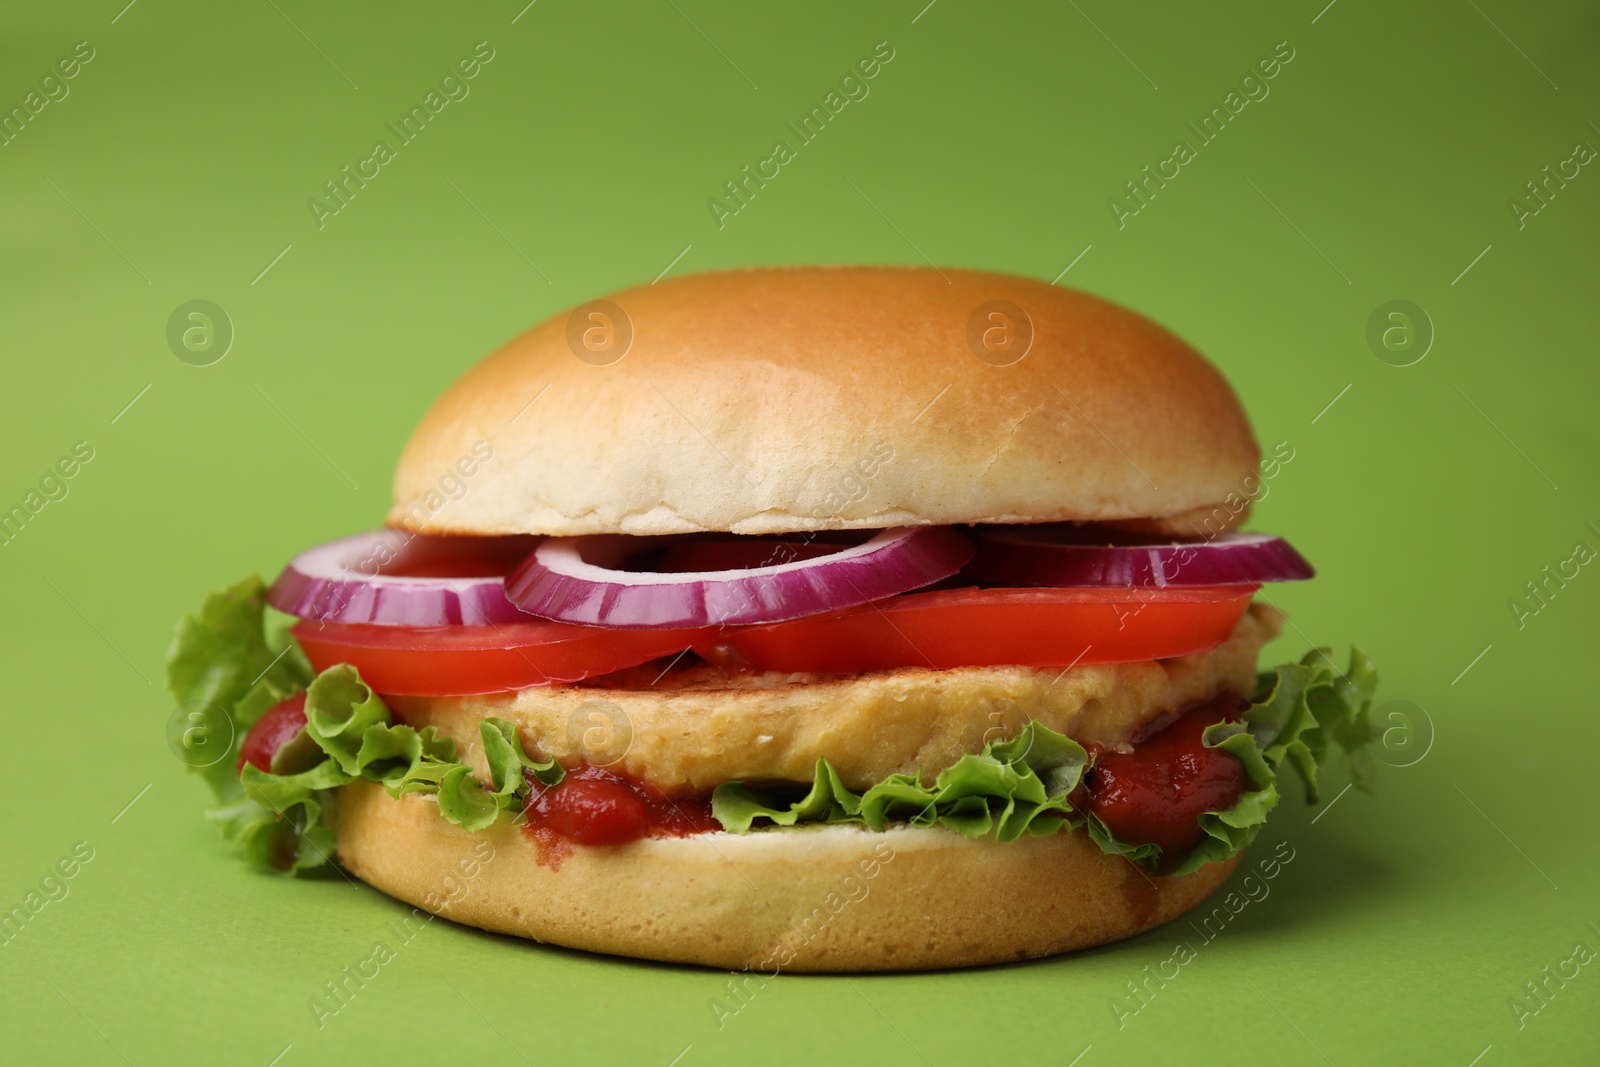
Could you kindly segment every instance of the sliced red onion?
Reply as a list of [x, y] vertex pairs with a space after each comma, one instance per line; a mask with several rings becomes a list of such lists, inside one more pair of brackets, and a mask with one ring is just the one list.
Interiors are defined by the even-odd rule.
[[417, 627], [496, 624], [529, 620], [505, 596], [504, 575], [530, 554], [538, 539], [529, 537], [435, 537], [385, 529], [332, 541], [303, 552], [290, 561], [268, 594], [268, 602], [278, 610], [307, 619], [335, 622]]
[[[618, 569], [646, 546], [645, 539], [612, 535], [547, 539], [505, 582], [509, 598], [526, 612], [556, 621], [630, 629], [677, 628], [776, 622], [862, 604], [930, 585], [957, 572], [973, 555], [973, 544], [951, 527], [925, 526], [885, 530], [861, 543], [813, 558], [801, 558], [782, 542], [772, 543], [769, 557], [784, 561], [768, 565], [682, 573]], [[747, 552], [734, 553], [747, 561]]]
[[1031, 586], [1177, 587], [1246, 584], [1307, 579], [1315, 575], [1312, 566], [1283, 538], [1259, 533], [1228, 533], [1204, 542], [1154, 542], [1134, 535], [1052, 524], [1036, 526], [994, 526], [977, 528], [978, 552], [962, 576], [1002, 585]]

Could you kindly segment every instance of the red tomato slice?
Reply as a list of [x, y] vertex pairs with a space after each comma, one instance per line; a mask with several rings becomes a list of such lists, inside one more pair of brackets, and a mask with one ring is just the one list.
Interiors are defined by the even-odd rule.
[[1014, 665], [1043, 667], [1152, 660], [1204, 651], [1223, 643], [1248, 606], [1256, 586], [1223, 586], [1179, 589], [1073, 588], [962, 588], [908, 594], [843, 611], [772, 624], [728, 628], [694, 646], [700, 656], [725, 666], [785, 672], [856, 673], [912, 666], [945, 669], [968, 666]]
[[541, 620], [498, 625], [419, 628], [357, 624], [320, 623], [308, 620], [299, 623], [291, 630], [316, 671], [340, 663], [350, 663], [376, 692], [389, 695], [444, 696], [504, 691], [557, 682], [571, 682], [633, 666], [682, 651], [714, 634], [714, 630], [622, 630], [583, 626]]

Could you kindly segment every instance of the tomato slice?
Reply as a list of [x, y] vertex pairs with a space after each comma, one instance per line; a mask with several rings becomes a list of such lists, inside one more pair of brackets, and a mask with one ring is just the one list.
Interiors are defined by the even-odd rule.
[[943, 669], [971, 666], [1015, 665], [1041, 667], [1150, 660], [1205, 651], [1225, 641], [1246, 609], [1257, 586], [1222, 586], [1178, 589], [1114, 588], [961, 588], [907, 594], [856, 608], [773, 624], [727, 628], [694, 646], [700, 656], [728, 667], [787, 672], [856, 673], [914, 666]]
[[571, 682], [637, 665], [684, 650], [716, 633], [712, 630], [620, 630], [537, 620], [497, 625], [418, 628], [363, 624], [332, 624], [306, 620], [291, 629], [316, 671], [341, 663], [350, 663], [376, 692], [389, 695], [441, 696], [505, 691], [550, 683]]

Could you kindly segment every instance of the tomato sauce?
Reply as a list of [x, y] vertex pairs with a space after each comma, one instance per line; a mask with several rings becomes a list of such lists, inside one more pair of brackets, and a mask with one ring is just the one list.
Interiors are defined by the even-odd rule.
[[1205, 836], [1197, 818], [1204, 812], [1225, 810], [1235, 803], [1249, 782], [1243, 763], [1227, 752], [1203, 746], [1202, 732], [1213, 723], [1236, 720], [1248, 704], [1235, 696], [1221, 696], [1187, 710], [1175, 721], [1136, 744], [1131, 753], [1102, 753], [1087, 777], [1088, 807], [1121, 840], [1132, 844], [1155, 843], [1167, 859], [1179, 860]]
[[526, 832], [546, 846], [560, 846], [568, 843], [595, 846], [624, 844], [647, 837], [666, 836], [680, 837], [722, 829], [712, 814], [709, 796], [673, 798], [645, 783], [601, 767], [586, 765], [569, 771], [558, 787], [546, 789], [529, 775], [529, 792], [525, 802]]

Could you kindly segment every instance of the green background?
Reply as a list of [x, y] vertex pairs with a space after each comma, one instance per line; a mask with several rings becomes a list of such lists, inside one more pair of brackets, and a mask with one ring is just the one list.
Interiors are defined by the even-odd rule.
[[[1584, 942], [1600, 948], [1593, 675], [1600, 575], [1587, 566], [1520, 625], [1508, 602], [1584, 542], [1598, 549], [1595, 289], [1600, 177], [1589, 164], [1520, 228], [1508, 201], [1581, 142], [1600, 147], [1600, 15], [1591, 5], [1431, 4], [1064, 5], [656, 2], [337, 6], [283, 0], [230, 4], [107, 1], [6, 7], [0, 45], [0, 104], [9, 110], [81, 39], [96, 56], [1, 152], [0, 507], [20, 503], [57, 458], [87, 440], [95, 457], [0, 553], [7, 697], [2, 906], [16, 904], [80, 840], [95, 856], [4, 948], [0, 1039], [8, 1061], [292, 1064], [386, 1057], [544, 1062], [596, 1055], [632, 1063], [973, 1062], [1007, 1055], [1050, 1064], [1185, 1061], [1492, 1064], [1587, 1061], [1600, 1033], [1600, 962], [1517, 1015], [1511, 999]], [[1296, 449], [1254, 524], [1292, 537], [1321, 577], [1274, 595], [1297, 623], [1268, 655], [1360, 640], [1380, 662], [1389, 764], [1375, 798], [1348, 793], [1321, 815], [1287, 802], [1259, 842], [1296, 850], [1271, 889], [1121, 1026], [1110, 1002], [1193, 933], [1181, 923], [1102, 950], [1025, 965], [921, 976], [778, 978], [719, 1029], [709, 1006], [726, 975], [589, 956], [434, 923], [320, 1032], [305, 1003], [342, 966], [365, 958], [402, 906], [338, 877], [290, 883], [233, 862], [199, 814], [204, 791], [165, 747], [161, 665], [172, 622], [211, 589], [255, 568], [269, 575], [300, 547], [380, 522], [392, 463], [412, 425], [442, 388], [501, 341], [569, 305], [664, 272], [792, 262], [920, 262], [924, 259], [1057, 278], [1135, 307], [1185, 335], [1229, 374], [1265, 441]], [[319, 231], [305, 203], [482, 40], [496, 51], [470, 88]], [[754, 201], [719, 229], [705, 203], [882, 40], [896, 58]], [[1107, 205], [1282, 40], [1295, 59], [1123, 229]], [[193, 298], [220, 304], [237, 330], [231, 351], [212, 367], [180, 362], [164, 340], [168, 315]], [[1437, 334], [1424, 360], [1396, 368], [1368, 348], [1368, 316], [1395, 298], [1423, 306]]]

